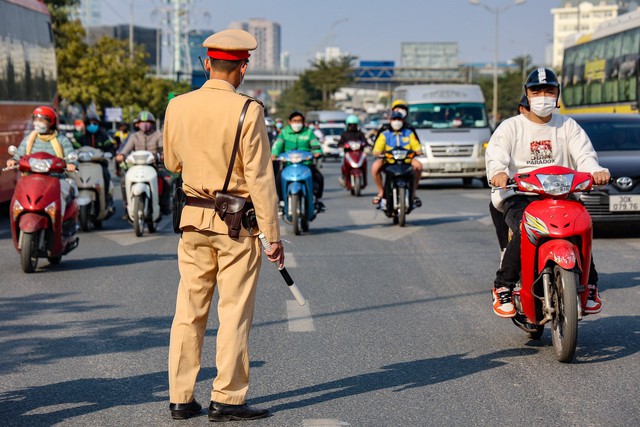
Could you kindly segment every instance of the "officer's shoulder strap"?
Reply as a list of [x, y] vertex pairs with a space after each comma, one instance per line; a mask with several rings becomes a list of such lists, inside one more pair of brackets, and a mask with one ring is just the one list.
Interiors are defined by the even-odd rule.
[[245, 94], [241, 93], [238, 94], [246, 98], [256, 102], [257, 103], [264, 109], [265, 107], [262, 101], [259, 100], [253, 97], [251, 97]]

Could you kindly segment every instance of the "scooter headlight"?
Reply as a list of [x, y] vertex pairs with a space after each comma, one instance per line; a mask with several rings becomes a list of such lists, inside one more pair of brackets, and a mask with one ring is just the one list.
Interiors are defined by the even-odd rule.
[[349, 145], [350, 149], [355, 150], [359, 150], [361, 147], [361, 143], [359, 142], [350, 142]]
[[32, 171], [38, 173], [48, 173], [52, 164], [52, 160], [50, 159], [42, 159], [30, 158], [29, 161], [29, 165]]
[[24, 207], [20, 204], [18, 200], [15, 200], [13, 205], [12, 208], [12, 215], [14, 220], [17, 220], [18, 216], [24, 211]]
[[574, 174], [550, 175], [538, 174], [537, 176], [538, 180], [542, 183], [543, 189], [546, 194], [553, 195], [561, 195], [569, 193], [572, 187], [572, 183], [574, 178]]
[[303, 158], [303, 156], [299, 153], [293, 153], [289, 155], [289, 161], [292, 163], [298, 163], [302, 162]]
[[83, 151], [78, 154], [78, 158], [80, 162], [89, 162], [91, 161], [93, 157], [93, 153], [88, 151]]
[[407, 157], [408, 152], [404, 150], [392, 150], [392, 154], [394, 159], [397, 160], [405, 160]]

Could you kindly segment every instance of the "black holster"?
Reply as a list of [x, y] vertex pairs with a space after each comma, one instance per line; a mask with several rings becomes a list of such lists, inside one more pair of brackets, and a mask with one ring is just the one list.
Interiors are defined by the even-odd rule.
[[228, 228], [228, 236], [236, 240], [239, 236], [240, 230], [242, 226], [245, 205], [248, 201], [243, 197], [235, 196], [227, 193], [217, 192], [215, 196], [215, 212], [226, 224]]
[[181, 233], [180, 224], [182, 212], [183, 209], [186, 204], [186, 195], [181, 187], [176, 187], [173, 198], [173, 229], [175, 233]]

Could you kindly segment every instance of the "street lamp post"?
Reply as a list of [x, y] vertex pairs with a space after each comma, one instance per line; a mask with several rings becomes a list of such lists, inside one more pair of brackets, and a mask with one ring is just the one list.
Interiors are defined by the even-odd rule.
[[[493, 109], [492, 114], [494, 123], [494, 127], [497, 123], [498, 119], [498, 62], [499, 40], [499, 16], [501, 12], [504, 12], [512, 6], [512, 3], [503, 7], [491, 7], [480, 2], [480, 0], [468, 0], [470, 4], [477, 5], [481, 5], [488, 11], [495, 15], [494, 55], [493, 62]], [[522, 5], [527, 0], [515, 0], [515, 5]]]

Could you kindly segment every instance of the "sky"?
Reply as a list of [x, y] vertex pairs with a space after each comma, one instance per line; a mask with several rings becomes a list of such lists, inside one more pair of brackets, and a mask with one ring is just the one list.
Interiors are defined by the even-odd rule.
[[[553, 19], [550, 10], [561, 5], [562, 0], [526, 0], [524, 4], [516, 5], [516, 0], [480, 0], [481, 5], [471, 5], [468, 0], [296, 0], [192, 0], [193, 24], [194, 29], [211, 29], [215, 31], [226, 29], [230, 22], [259, 17], [277, 22], [281, 25], [282, 51], [289, 51], [291, 68], [302, 68], [320, 51], [331, 44], [363, 60], [393, 60], [399, 65], [401, 43], [421, 41], [430, 42], [458, 42], [459, 58], [462, 62], [492, 62], [494, 53], [496, 9], [499, 11], [499, 61], [506, 61], [519, 56], [531, 55], [534, 65], [545, 65], [547, 47], [552, 43]], [[161, 0], [102, 0], [102, 24], [129, 23], [130, 2], [133, 1], [133, 14], [136, 25], [155, 27], [160, 24], [157, 10], [163, 5]]]

